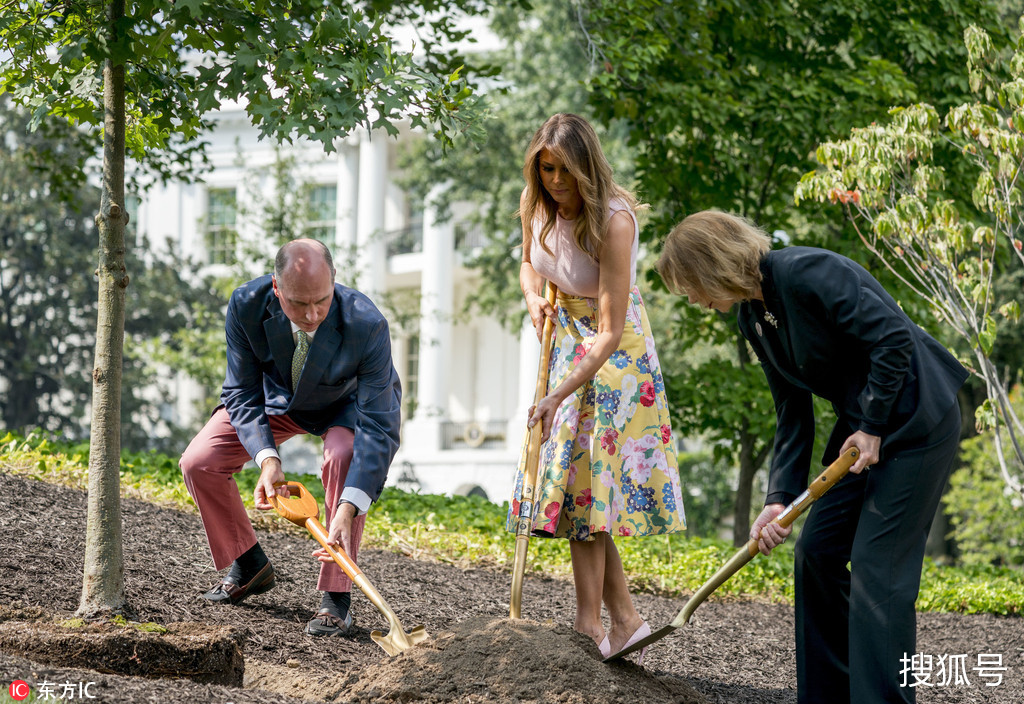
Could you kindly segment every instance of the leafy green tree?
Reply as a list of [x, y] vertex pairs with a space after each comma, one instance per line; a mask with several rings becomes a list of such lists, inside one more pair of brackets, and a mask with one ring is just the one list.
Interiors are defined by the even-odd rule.
[[[24, 430], [36, 426], [75, 437], [75, 416], [84, 411], [80, 387], [89, 381], [89, 339], [79, 343], [73, 334], [86, 328], [95, 305], [82, 309], [68, 302], [96, 298], [93, 279], [82, 275], [90, 266], [90, 248], [67, 247], [75, 241], [90, 242], [94, 236], [91, 210], [98, 204], [98, 191], [77, 183], [54, 184], [50, 174], [81, 173], [89, 152], [70, 128], [47, 124], [33, 134], [23, 133], [29, 116], [11, 107], [9, 99], [0, 99], [0, 121], [4, 125], [5, 139], [0, 140], [0, 264], [0, 377], [5, 388], [0, 398], [0, 421], [6, 429]], [[72, 400], [70, 404], [61, 395], [63, 390]], [[54, 163], [52, 171], [40, 167]]]
[[[850, 138], [822, 144], [816, 155], [822, 167], [804, 176], [796, 197], [842, 204], [855, 222], [864, 245], [930, 305], [936, 316], [963, 340], [969, 350], [966, 363], [984, 383], [987, 400], [976, 410], [977, 427], [993, 429], [995, 451], [1006, 486], [1024, 498], [1024, 424], [1009, 395], [1020, 377], [1020, 360], [1011, 368], [998, 363], [995, 354], [998, 337], [1019, 324], [1024, 297], [1018, 284], [1000, 286], [999, 273], [1024, 268], [1023, 191], [1019, 183], [1024, 149], [1024, 21], [1016, 49], [1001, 65], [989, 34], [973, 25], [964, 32], [971, 86], [979, 93], [977, 99], [948, 108], [943, 118], [933, 106], [923, 103], [893, 110], [889, 122], [852, 130]], [[935, 155], [949, 143], [973, 171], [971, 202], [966, 202], [950, 189], [948, 171]]]
[[[576, 5], [594, 63], [602, 67], [588, 82], [591, 107], [606, 121], [625, 121], [635, 154], [641, 194], [654, 205], [653, 221], [643, 237], [652, 242], [688, 213], [712, 207], [747, 215], [771, 232], [784, 232], [788, 241], [827, 245], [859, 259], [865, 258], [843, 243], [841, 225], [816, 208], [794, 208], [791, 196], [802, 174], [811, 167], [810, 156], [822, 138], [845, 133], [855, 124], [882, 118], [890, 105], [922, 98], [949, 106], [968, 94], [967, 82], [958, 69], [965, 55], [958, 38], [970, 20], [996, 30], [999, 15], [987, 0], [939, 0], [917, 3], [879, 3], [872, 0], [814, 1], [713, 0], [703, 3], [662, 3], [655, 0], [596, 0]], [[715, 342], [721, 354], [668, 370], [670, 395], [684, 431], [700, 432], [730, 453], [739, 467], [734, 538], [738, 545], [747, 539], [753, 478], [770, 453], [774, 408], [746, 346], [739, 336], [733, 315], [709, 314], [680, 302], [678, 335], [686, 340], [694, 329]]]
[[[38, 428], [75, 440], [86, 436], [96, 319], [97, 287], [95, 277], [82, 274], [95, 268], [95, 211], [99, 203], [99, 189], [85, 183], [86, 161], [91, 152], [88, 136], [60, 121], [46, 121], [32, 133], [26, 129], [30, 116], [0, 96], [0, 121], [7, 133], [0, 146], [0, 256], [0, 378], [5, 390], [0, 396], [0, 426], [14, 430]], [[167, 395], [161, 384], [166, 375], [160, 374], [139, 351], [158, 340], [172, 343], [172, 329], [195, 324], [191, 306], [212, 297], [204, 285], [192, 285], [192, 269], [171, 255], [156, 256], [143, 242], [144, 262], [133, 252], [127, 253], [130, 268], [143, 274], [129, 292], [132, 302], [125, 323], [127, 340], [124, 367], [121, 436], [126, 447], [136, 450], [154, 447], [154, 435], [165, 436], [175, 429], [162, 426], [160, 406]]]
[[103, 128], [103, 162], [99, 230], [99, 283], [91, 429], [90, 476], [85, 568], [80, 612], [87, 615], [124, 609], [119, 487], [121, 366], [124, 339], [125, 295], [130, 279], [126, 264], [124, 170], [126, 153], [165, 176], [191, 165], [200, 131], [209, 126], [208, 114], [226, 100], [243, 100], [247, 114], [264, 136], [289, 140], [301, 137], [320, 142], [330, 152], [335, 140], [359, 126], [395, 132], [398, 119], [429, 128], [445, 143], [472, 124], [474, 95], [448, 57], [427, 41], [422, 64], [410, 52], [396, 51], [386, 25], [391, 12], [432, 12], [434, 37], [447, 38], [456, 30], [445, 10], [478, 11], [483, 4], [472, 0], [371, 3], [369, 7], [326, 0], [226, 0], [214, 4], [202, 0], [64, 1], [25, 0], [0, 6], [0, 88], [31, 109], [35, 126], [50, 114], [75, 123]]

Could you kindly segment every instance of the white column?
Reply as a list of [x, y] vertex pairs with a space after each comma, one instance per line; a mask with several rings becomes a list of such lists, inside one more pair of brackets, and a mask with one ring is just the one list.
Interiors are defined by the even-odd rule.
[[428, 196], [424, 205], [423, 221], [423, 264], [421, 276], [420, 333], [418, 372], [418, 392], [416, 416], [422, 418], [448, 419], [449, 368], [451, 361], [451, 349], [453, 301], [454, 233], [451, 221], [439, 224], [433, 202], [438, 190], [434, 189]]
[[359, 148], [347, 139], [337, 142], [337, 184], [336, 201], [337, 205], [336, 222], [336, 245], [338, 249], [334, 256], [342, 260], [348, 255], [348, 250], [357, 244], [357, 213], [359, 173]]
[[509, 420], [507, 436], [507, 448], [511, 450], [518, 450], [518, 444], [526, 430], [527, 412], [534, 402], [541, 347], [536, 335], [536, 331], [528, 315], [524, 319], [519, 338], [518, 393], [518, 399], [516, 411]]
[[379, 132], [372, 135], [368, 133], [362, 136], [359, 147], [357, 212], [356, 217], [358, 286], [362, 292], [373, 298], [385, 290], [386, 251], [383, 239], [388, 150], [385, 133]]

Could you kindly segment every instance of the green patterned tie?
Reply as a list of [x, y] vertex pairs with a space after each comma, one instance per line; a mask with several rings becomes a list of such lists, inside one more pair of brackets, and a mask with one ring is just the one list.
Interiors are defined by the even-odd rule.
[[292, 377], [292, 384], [293, 392], [296, 387], [302, 371], [307, 355], [309, 348], [309, 338], [301, 329], [297, 334], [298, 336], [291, 367]]

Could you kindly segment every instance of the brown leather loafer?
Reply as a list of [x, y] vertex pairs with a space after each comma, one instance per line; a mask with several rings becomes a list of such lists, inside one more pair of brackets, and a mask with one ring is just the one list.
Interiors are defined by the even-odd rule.
[[307, 624], [305, 631], [308, 634], [314, 636], [342, 636], [348, 634], [352, 627], [354, 620], [350, 612], [346, 613], [345, 619], [340, 619], [325, 608], [321, 608], [316, 614]]
[[217, 585], [202, 596], [212, 603], [238, 605], [249, 596], [264, 593], [275, 586], [275, 576], [272, 564], [268, 561], [260, 571], [245, 585], [239, 585], [226, 580]]

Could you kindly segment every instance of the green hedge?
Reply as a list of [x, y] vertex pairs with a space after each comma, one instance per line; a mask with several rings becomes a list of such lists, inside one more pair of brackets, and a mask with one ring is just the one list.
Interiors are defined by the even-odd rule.
[[[500, 507], [479, 497], [453, 497], [413, 494], [389, 487], [374, 505], [364, 535], [364, 545], [458, 565], [510, 570], [515, 539], [505, 531], [506, 504]], [[736, 552], [727, 541], [682, 534], [616, 541], [633, 588], [678, 598], [693, 592]], [[937, 565], [929, 560], [925, 565], [918, 606], [919, 610], [1021, 615], [1024, 602], [1024, 574], [1018, 569], [986, 566], [954, 567]], [[88, 446], [61, 444], [34, 433], [25, 438], [9, 433], [0, 440], [0, 471], [85, 489]], [[122, 491], [126, 495], [194, 511], [194, 507], [185, 490], [175, 458], [153, 452], [124, 454], [121, 464]], [[719, 589], [712, 598], [756, 598], [789, 603], [793, 600], [791, 546], [786, 544], [767, 556], [758, 556]], [[533, 538], [530, 542], [528, 568], [531, 573], [560, 577], [572, 575], [567, 541]], [[254, 467], [236, 475], [243, 501], [252, 508], [252, 492], [259, 475]], [[295, 529], [275, 514], [252, 512], [264, 528]], [[285, 475], [291, 480], [302, 481], [322, 504], [323, 488], [313, 475]]]

